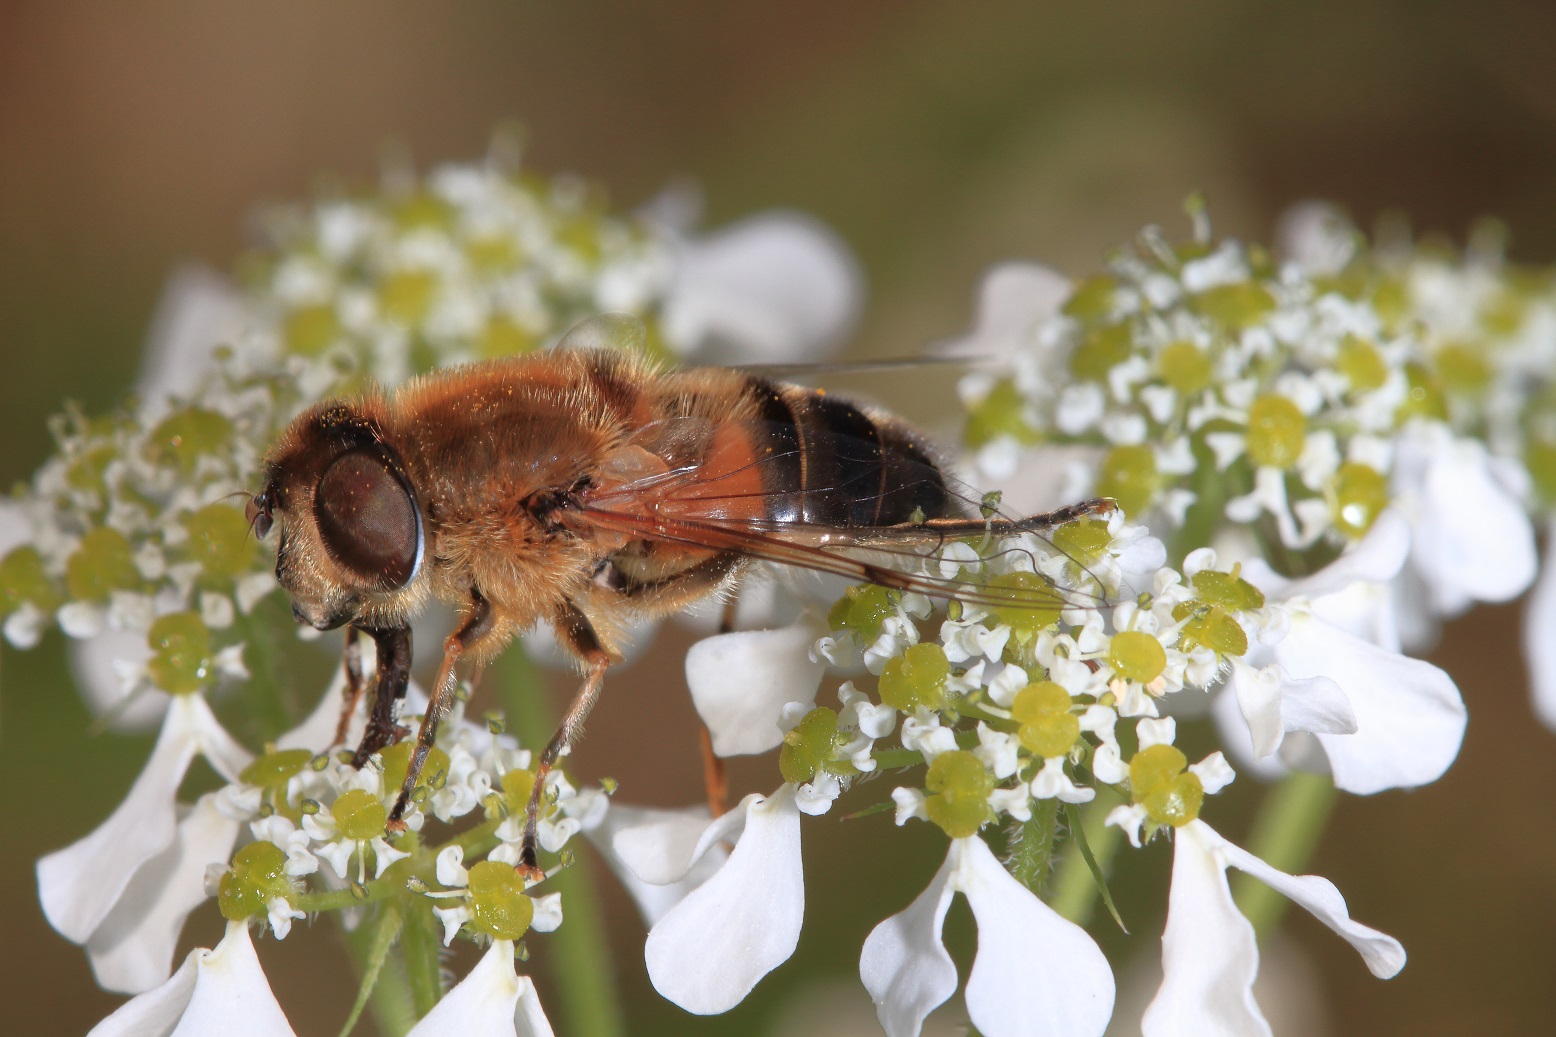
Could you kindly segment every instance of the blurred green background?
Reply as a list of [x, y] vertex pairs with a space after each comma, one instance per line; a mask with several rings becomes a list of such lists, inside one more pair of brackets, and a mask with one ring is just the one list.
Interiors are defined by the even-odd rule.
[[[1266, 240], [1282, 207], [1309, 196], [1337, 200], [1365, 225], [1387, 210], [1456, 236], [1482, 214], [1507, 220], [1516, 258], [1556, 262], [1556, 5], [1517, 3], [982, 3], [792, 0], [786, 3], [334, 2], [10, 3], [0, 17], [0, 478], [26, 479], [49, 451], [45, 420], [67, 397], [101, 411], [129, 385], [162, 279], [183, 260], [231, 267], [259, 204], [302, 197], [323, 178], [371, 183], [383, 144], [401, 141], [422, 164], [480, 156], [495, 125], [517, 119], [529, 127], [528, 165], [586, 175], [627, 210], [679, 177], [702, 184], [711, 225], [772, 205], [806, 209], [837, 229], [861, 257], [872, 292], [855, 354], [908, 354], [967, 325], [979, 272], [1000, 259], [1028, 256], [1079, 274], [1148, 221], [1180, 227], [1183, 197], [1205, 190], [1218, 231]], [[1340, 941], [1303, 915], [1268, 954], [1293, 1013], [1280, 1033], [1431, 1034], [1544, 1032], [1555, 1015], [1556, 831], [1544, 793], [1556, 780], [1556, 737], [1532, 720], [1517, 645], [1518, 608], [1481, 609], [1449, 628], [1434, 658], [1460, 681], [1473, 717], [1461, 761], [1438, 786], [1343, 802], [1311, 869], [1336, 881], [1359, 919], [1401, 938], [1412, 958], [1397, 980], [1376, 982]], [[0, 649], [0, 780], [6, 849], [0, 860], [0, 961], [7, 1033], [81, 1034], [120, 1001], [94, 990], [83, 954], [47, 929], [35, 901], [32, 860], [88, 831], [112, 810], [145, 757], [150, 739], [85, 736], [88, 716], [69, 684], [57, 634], [30, 654]], [[641, 923], [618, 891], [605, 896], [631, 1033], [871, 1033], [874, 1018], [854, 975], [863, 934], [923, 888], [942, 850], [927, 825], [896, 832], [891, 865], [871, 856], [887, 818], [839, 824], [831, 817], [807, 824], [808, 924], [797, 955], [728, 1018], [696, 1020], [653, 996], [641, 966]], [[670, 637], [613, 685], [575, 764], [584, 775], [613, 774], [630, 800], [670, 804], [700, 797], [695, 731], [677, 659], [686, 642]], [[353, 992], [344, 958], [323, 931], [259, 949], [297, 1032], [334, 1034]], [[1135, 974], [1157, 956], [1168, 852], [1127, 854], [1114, 888], [1136, 936], [1107, 940], [1126, 1000]], [[1210, 820], [1237, 839], [1258, 794], [1246, 778], [1211, 809]], [[903, 379], [873, 391], [927, 421], [952, 405]], [[736, 767], [737, 790], [772, 786], [770, 759]], [[207, 910], [185, 935], [208, 945], [220, 922]], [[951, 922], [964, 965], [972, 928], [958, 907]], [[545, 991], [544, 941], [533, 964]]]

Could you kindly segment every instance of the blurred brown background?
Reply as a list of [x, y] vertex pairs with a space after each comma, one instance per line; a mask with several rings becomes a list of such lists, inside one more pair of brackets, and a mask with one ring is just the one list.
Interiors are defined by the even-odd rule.
[[[382, 145], [401, 141], [423, 164], [479, 156], [496, 124], [518, 119], [529, 128], [529, 165], [584, 174], [629, 209], [673, 179], [692, 175], [705, 188], [710, 224], [773, 205], [803, 208], [832, 225], [858, 251], [872, 291], [856, 353], [908, 353], [966, 326], [978, 273], [996, 260], [1023, 255], [1081, 273], [1147, 221], [1181, 227], [1180, 202], [1193, 189], [1208, 192], [1217, 230], [1266, 240], [1282, 207], [1310, 196], [1338, 200], [1365, 224], [1387, 209], [1456, 235], [1481, 214], [1506, 219], [1518, 258], [1556, 262], [1556, 6], [1524, 3], [982, 3], [791, 0], [785, 4], [516, 2], [7, 3], [0, 15], [0, 479], [25, 479], [48, 452], [45, 418], [68, 396], [100, 411], [128, 386], [160, 283], [178, 261], [231, 266], [258, 203], [303, 197], [321, 177], [370, 183]], [[1556, 737], [1533, 722], [1516, 647], [1517, 609], [1483, 609], [1450, 629], [1436, 658], [1461, 681], [1473, 717], [1462, 761], [1433, 789], [1345, 802], [1312, 868], [1337, 882], [1358, 917], [1403, 939], [1412, 959], [1399, 979], [1376, 982], [1342, 943], [1305, 917], [1292, 919], [1290, 957], [1321, 993], [1311, 1018], [1334, 1034], [1546, 1033], [1556, 1013], [1556, 842], [1545, 792], [1556, 779]], [[145, 740], [83, 737], [86, 715], [67, 683], [57, 636], [27, 655], [4, 649], [0, 749], [5, 851], [0, 860], [0, 962], [7, 1033], [81, 1034], [119, 1002], [93, 989], [83, 955], [47, 930], [35, 902], [30, 862], [95, 825], [120, 798], [148, 749]], [[639, 923], [619, 895], [607, 900], [632, 1032], [641, 1033], [874, 1032], [853, 972], [864, 932], [922, 888], [940, 850], [926, 831], [903, 832], [900, 868], [856, 871], [884, 821], [807, 824], [808, 926], [798, 954], [726, 1020], [693, 1019], [653, 997], [642, 971]], [[697, 765], [674, 643], [665, 643], [610, 694], [578, 766], [621, 778], [633, 799], [667, 803], [696, 798]], [[343, 1018], [351, 983], [328, 938], [260, 944], [283, 1004], [300, 1034], [333, 1034]], [[1124, 869], [1135, 939], [1108, 941], [1121, 977], [1156, 952], [1168, 855], [1158, 846]], [[1212, 821], [1236, 838], [1253, 798], [1244, 787], [1213, 808]], [[770, 760], [737, 772], [752, 788], [772, 784]], [[638, 731], [663, 723], [663, 741], [645, 755]], [[211, 938], [214, 911], [191, 926], [191, 937]], [[952, 916], [962, 951], [971, 946], [969, 921]]]

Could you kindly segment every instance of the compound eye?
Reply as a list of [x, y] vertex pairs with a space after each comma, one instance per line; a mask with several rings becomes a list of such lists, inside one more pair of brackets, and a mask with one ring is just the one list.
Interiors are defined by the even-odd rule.
[[364, 580], [377, 582], [388, 590], [404, 586], [414, 574], [420, 550], [419, 516], [407, 486], [379, 455], [369, 450], [355, 450], [342, 455], [326, 470], [316, 489], [314, 511], [320, 534], [328, 550], [341, 563]]
[[245, 510], [245, 516], [250, 530], [254, 532], [257, 538], [263, 540], [268, 534], [272, 526], [272, 516], [267, 493], [250, 499]]

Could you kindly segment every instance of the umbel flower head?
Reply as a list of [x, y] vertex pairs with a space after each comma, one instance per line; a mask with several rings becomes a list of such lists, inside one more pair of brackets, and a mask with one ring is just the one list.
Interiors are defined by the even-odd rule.
[[[1043, 268], [1017, 264], [995, 269], [985, 281], [975, 330], [950, 348], [1005, 357], [1005, 371], [975, 373], [960, 386], [968, 410], [967, 443], [981, 477], [1018, 498], [1056, 469], [1068, 495], [1105, 494], [1162, 534], [1176, 560], [1213, 543], [1227, 562], [1258, 558], [1286, 580], [1314, 573], [1393, 510], [1407, 525], [1405, 557], [1395, 571], [1374, 580], [1389, 592], [1373, 597], [1369, 636], [1386, 649], [1424, 647], [1442, 621], [1478, 601], [1509, 601], [1530, 586], [1538, 568], [1531, 520], [1551, 513], [1556, 435], [1550, 374], [1556, 370], [1556, 293], [1547, 274], [1508, 263], [1495, 232], [1479, 231], [1463, 253], [1394, 235], [1372, 244], [1328, 207], [1294, 209], [1283, 228], [1284, 255], [1212, 236], [1202, 207], [1194, 203], [1194, 237], [1173, 243], [1154, 227], [1112, 258], [1104, 271], [1073, 285]], [[1550, 667], [1534, 667], [1540, 702], [1551, 702]]]

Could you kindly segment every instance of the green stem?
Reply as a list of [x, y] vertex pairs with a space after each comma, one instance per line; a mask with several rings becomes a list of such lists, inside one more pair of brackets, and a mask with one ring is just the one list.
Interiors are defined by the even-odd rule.
[[[1275, 868], [1294, 874], [1305, 868], [1317, 846], [1337, 797], [1332, 780], [1327, 776], [1294, 772], [1273, 789], [1259, 809], [1246, 848]], [[1249, 919], [1261, 941], [1277, 929], [1288, 904], [1284, 896], [1250, 876], [1240, 873], [1233, 880], [1234, 897], [1243, 914]]]
[[[383, 966], [389, 966], [392, 973], [396, 971], [398, 946], [385, 948], [384, 942], [398, 936], [401, 922], [398, 905], [391, 903], [382, 907], [380, 916], [369, 920], [351, 932], [341, 932], [356, 965], [359, 977], [365, 983], [373, 983], [368, 998], [378, 1031], [386, 1037], [401, 1037], [411, 1029], [417, 1018], [407, 984], [386, 979], [382, 971]], [[360, 1012], [360, 1000], [342, 1032], [350, 1033]]]
[[1007, 848], [1007, 861], [1010, 873], [1036, 894], [1040, 894], [1050, 875], [1058, 833], [1058, 819], [1059, 801], [1055, 799], [1037, 800], [1033, 805], [1031, 818], [1021, 824], [1012, 835]]
[[[564, 868], [549, 880], [550, 889], [561, 892], [565, 921], [555, 932], [545, 937], [546, 960], [562, 1002], [567, 1025], [558, 1027], [558, 1032], [587, 1037], [620, 1037], [625, 1033], [612, 958], [595, 883], [580, 854], [571, 868]], [[555, 725], [538, 672], [519, 647], [514, 646], [490, 669], [511, 728], [525, 746], [544, 745]]]
[[424, 1017], [444, 995], [440, 965], [441, 929], [429, 903], [420, 898], [401, 904], [404, 917], [402, 935], [399, 950], [404, 967], [412, 1002], [418, 1018]]

